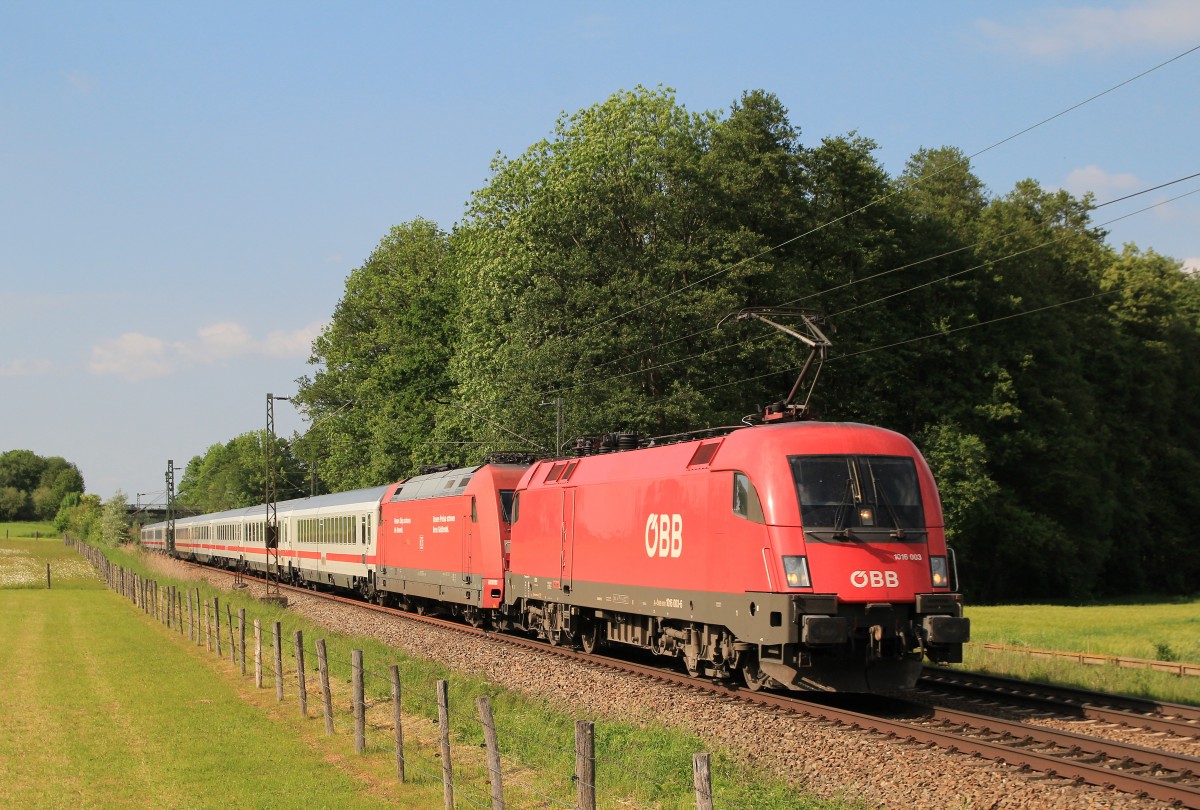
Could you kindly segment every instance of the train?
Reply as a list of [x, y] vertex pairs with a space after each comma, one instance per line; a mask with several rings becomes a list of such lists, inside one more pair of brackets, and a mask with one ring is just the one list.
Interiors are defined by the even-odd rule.
[[272, 533], [265, 505], [174, 520], [174, 538], [165, 522], [141, 528], [142, 545], [202, 563], [272, 573], [285, 583], [354, 593], [364, 599], [420, 613], [444, 615], [498, 631], [521, 632], [586, 651], [632, 647], [675, 659], [690, 674], [762, 689], [882, 692], [914, 687], [925, 661], [959, 663], [970, 634], [934, 477], [918, 449], [903, 435], [880, 427], [846, 422], [779, 420], [658, 440], [617, 433], [580, 443], [573, 454], [548, 458], [496, 458], [474, 466], [436, 468], [385, 486], [279, 502], [277, 531]]

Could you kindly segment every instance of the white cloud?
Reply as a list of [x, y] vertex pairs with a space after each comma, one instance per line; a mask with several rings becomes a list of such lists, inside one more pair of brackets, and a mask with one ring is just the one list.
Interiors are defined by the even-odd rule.
[[236, 322], [221, 322], [201, 328], [197, 331], [197, 340], [178, 344], [181, 352], [189, 356], [199, 363], [208, 364], [220, 362], [255, 352], [255, 342], [246, 328]]
[[54, 367], [51, 361], [43, 359], [35, 359], [33, 360], [14, 360], [0, 365], [0, 378], [7, 377], [28, 377], [45, 376], [53, 373]]
[[1135, 175], [1128, 173], [1109, 173], [1093, 163], [1085, 167], [1075, 169], [1068, 173], [1062, 187], [1075, 196], [1080, 196], [1089, 191], [1095, 194], [1098, 202], [1103, 202], [1110, 198], [1120, 196], [1122, 192], [1127, 192], [1145, 185]]
[[1200, 273], [1200, 257], [1190, 257], [1182, 259], [1184, 272], [1195, 274]]
[[1016, 23], [1004, 23], [989, 19], [978, 20], [975, 27], [998, 46], [1039, 57], [1060, 57], [1079, 52], [1112, 50], [1120, 48], [1144, 46], [1158, 47], [1191, 45], [1200, 37], [1200, 4], [1192, 0], [1145, 0], [1118, 7], [1101, 7], [1086, 5], [1042, 9], [1031, 13]]
[[139, 333], [126, 333], [115, 339], [104, 341], [93, 347], [88, 367], [91, 373], [98, 376], [118, 376], [130, 381], [136, 381], [168, 374], [177, 367], [176, 359], [168, 344], [161, 339]]
[[607, 39], [611, 37], [614, 25], [614, 19], [608, 15], [594, 14], [579, 19], [575, 24], [576, 33], [581, 39], [590, 40], [596, 40]]
[[318, 321], [296, 330], [290, 331], [277, 330], [268, 334], [261, 346], [263, 353], [271, 357], [287, 357], [306, 356], [310, 354], [313, 341], [320, 335], [325, 326], [324, 321]]
[[130, 381], [166, 376], [193, 366], [221, 364], [245, 357], [268, 357], [277, 359], [308, 356], [312, 341], [320, 332], [325, 323], [318, 321], [293, 331], [275, 330], [261, 340], [255, 339], [245, 327], [235, 322], [225, 321], [200, 328], [193, 339], [169, 342], [159, 338], [138, 333], [127, 333], [93, 346], [87, 369], [96, 376], [117, 376]]
[[83, 95], [88, 95], [94, 90], [97, 84], [96, 80], [92, 77], [77, 69], [69, 71], [65, 74], [65, 78], [68, 84], [74, 92]]

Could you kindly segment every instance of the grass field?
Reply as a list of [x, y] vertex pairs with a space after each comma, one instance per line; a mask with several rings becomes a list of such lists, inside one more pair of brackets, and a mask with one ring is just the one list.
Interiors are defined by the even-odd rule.
[[[574, 803], [573, 721], [547, 704], [394, 652], [374, 640], [343, 638], [243, 596], [200, 587], [202, 597], [247, 610], [249, 622], [283, 621], [285, 640], [300, 628], [309, 640], [309, 669], [315, 673], [311, 639], [326, 638], [338, 712], [336, 736], [325, 737], [314, 674], [309, 677], [309, 718], [298, 716], [291, 644], [285, 644], [286, 700], [277, 704], [270, 675], [263, 690], [230, 663], [227, 645], [222, 659], [145, 615], [90, 575], [57, 582], [53, 590], [0, 589], [0, 614], [11, 638], [8, 651], [0, 654], [0, 717], [16, 718], [0, 729], [0, 807], [136, 806], [205, 807], [438, 807], [442, 801], [433, 682], [438, 678], [450, 678], [455, 775], [460, 808], [489, 803], [475, 696], [487, 693], [493, 705], [504, 757], [509, 808], [569, 806]], [[677, 729], [597, 720], [598, 791], [605, 807], [692, 808], [691, 755], [712, 747]], [[719, 750], [713, 757], [715, 794], [730, 807], [844, 809], [854, 804], [810, 800], [784, 784], [765, 779]], [[366, 755], [355, 755], [350, 734], [348, 667], [351, 648], [364, 649], [371, 725]], [[409, 784], [395, 783], [386, 669], [398, 660], [404, 679]], [[9, 541], [20, 552], [59, 557], [64, 549], [57, 542]], [[147, 572], [140, 553], [116, 552], [113, 561]]]
[[1182, 677], [1167, 673], [1119, 668], [1111, 665], [1092, 666], [1061, 660], [1034, 658], [1021, 654], [983, 650], [983, 643], [1200, 664], [1200, 600], [1168, 601], [1073, 607], [1037, 605], [967, 607], [972, 623], [972, 644], [967, 648], [963, 667], [1017, 677], [1078, 685], [1088, 688], [1200, 705], [1200, 677]]
[[33, 538], [60, 538], [51, 521], [40, 521], [38, 522], [10, 522], [0, 523], [0, 539]]
[[[244, 686], [229, 677], [102, 585], [88, 567], [57, 579], [52, 590], [25, 588], [0, 589], [4, 634], [0, 654], [0, 790], [0, 807], [31, 808], [168, 807], [376, 807], [399, 799], [398, 787], [361, 776], [336, 747], [321, 751], [302, 735], [292, 734], [267, 710], [248, 710]], [[19, 554], [61, 562], [62, 543], [20, 541]], [[411, 793], [412, 808], [435, 802], [441, 795], [417, 792]]]

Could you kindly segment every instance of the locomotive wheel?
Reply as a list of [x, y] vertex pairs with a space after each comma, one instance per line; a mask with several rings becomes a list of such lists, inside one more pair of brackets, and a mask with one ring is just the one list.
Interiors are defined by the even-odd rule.
[[593, 620], [586, 620], [580, 632], [580, 643], [584, 652], [590, 654], [594, 652], [600, 645], [600, 623]]
[[698, 656], [692, 656], [685, 652], [682, 656], [682, 660], [687, 674], [691, 677], [698, 677], [700, 673], [700, 666]]
[[749, 690], [753, 692], [757, 692], [772, 685], [774, 682], [772, 678], [761, 671], [758, 665], [757, 659], [751, 659], [744, 663], [741, 668], [743, 677]]

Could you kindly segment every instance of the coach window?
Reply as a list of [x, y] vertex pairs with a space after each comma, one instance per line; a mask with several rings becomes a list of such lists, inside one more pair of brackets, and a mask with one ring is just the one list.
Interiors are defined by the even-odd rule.
[[732, 509], [735, 514], [752, 522], [761, 524], [765, 523], [761, 502], [755, 487], [748, 477], [744, 473], [735, 472], [733, 478], [733, 500]]

